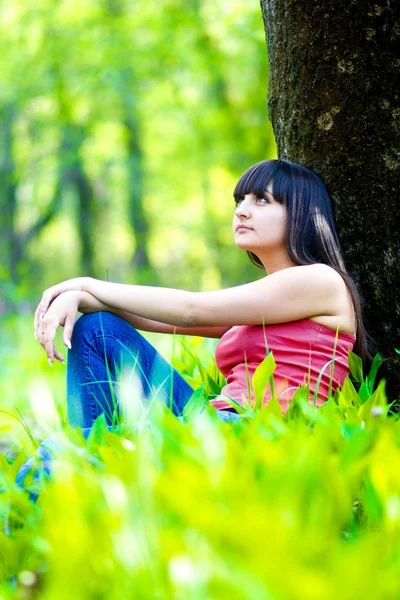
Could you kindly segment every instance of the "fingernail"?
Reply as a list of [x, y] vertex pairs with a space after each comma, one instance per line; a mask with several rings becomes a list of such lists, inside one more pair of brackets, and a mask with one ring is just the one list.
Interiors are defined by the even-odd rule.
[[37, 339], [36, 331], [34, 331], [34, 338]]
[[71, 343], [68, 339], [67, 343], [67, 347], [71, 350]]
[[65, 365], [66, 364], [64, 360], [60, 363], [63, 365]]
[[50, 358], [49, 357], [48, 362], [50, 367], [52, 367], [52, 363]]

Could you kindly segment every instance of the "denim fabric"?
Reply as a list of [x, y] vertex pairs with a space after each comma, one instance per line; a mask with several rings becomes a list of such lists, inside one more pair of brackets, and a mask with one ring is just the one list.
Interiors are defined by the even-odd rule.
[[103, 412], [110, 425], [115, 400], [118, 396], [118, 375], [122, 372], [129, 376], [135, 373], [141, 383], [140, 395], [150, 399], [154, 395], [169, 406], [172, 387], [172, 409], [175, 415], [179, 416], [194, 390], [190, 386], [137, 330], [119, 316], [106, 312], [98, 312], [81, 316], [75, 324], [71, 341], [72, 349], [68, 352], [67, 375], [67, 402], [69, 423], [74, 427], [80, 426], [84, 428], [90, 427], [95, 419]]
[[[138, 391], [144, 402], [154, 396], [169, 406], [178, 419], [182, 420], [182, 412], [194, 390], [189, 385], [136, 329], [119, 316], [108, 312], [97, 312], [83, 315], [75, 322], [67, 364], [67, 404], [69, 424], [73, 427], [81, 427], [85, 439], [90, 433], [92, 424], [100, 414], [104, 413], [109, 429], [111, 429], [113, 411], [119, 412], [119, 377], [121, 373], [130, 377], [134, 375], [142, 388]], [[53, 452], [60, 448], [59, 440], [62, 434], [56, 433], [49, 437], [40, 444], [35, 456], [28, 460], [19, 470], [16, 481], [19, 486], [23, 488], [26, 475], [35, 467], [33, 481], [37, 481], [40, 475], [38, 466], [42, 466], [45, 475], [50, 476]], [[218, 414], [222, 421], [235, 421], [240, 417], [237, 413], [219, 409]], [[31, 492], [30, 499], [35, 502], [38, 496]]]

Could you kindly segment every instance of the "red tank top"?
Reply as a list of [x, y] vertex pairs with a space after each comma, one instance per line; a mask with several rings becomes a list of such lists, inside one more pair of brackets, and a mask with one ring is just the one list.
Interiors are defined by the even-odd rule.
[[[221, 396], [228, 396], [243, 405], [242, 395], [254, 405], [254, 393], [248, 398], [248, 378], [251, 382], [255, 369], [266, 356], [265, 337], [267, 341], [269, 351], [273, 353], [276, 364], [276, 368], [273, 374], [274, 379], [275, 397], [281, 396], [279, 401], [284, 415], [296, 390], [291, 389], [307, 383], [310, 369], [310, 402], [313, 402], [313, 396], [319, 373], [326, 363], [333, 358], [333, 353], [336, 331], [309, 319], [304, 319], [299, 321], [263, 326], [234, 326], [223, 335], [217, 345], [215, 355], [217, 367], [226, 378], [226, 383], [218, 397], [210, 401], [211, 405], [218, 409], [231, 407]], [[353, 349], [356, 339], [355, 335], [339, 332], [336, 348], [334, 370], [332, 382], [332, 394], [349, 373], [348, 362], [348, 351]], [[316, 407], [321, 406], [328, 398], [331, 363], [325, 370], [320, 383]], [[272, 398], [269, 383], [264, 397], [263, 406]], [[247, 361], [247, 379], [245, 360]]]

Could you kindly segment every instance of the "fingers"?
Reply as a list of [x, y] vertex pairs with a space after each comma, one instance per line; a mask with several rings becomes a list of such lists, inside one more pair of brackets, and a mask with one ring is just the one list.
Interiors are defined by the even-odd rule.
[[53, 344], [53, 350], [55, 359], [61, 363], [61, 364], [65, 364], [65, 362], [64, 357], [62, 353], [58, 351], [58, 350]]
[[64, 356], [58, 351], [54, 344], [50, 342], [46, 345], [45, 349], [48, 356], [48, 357], [49, 366], [53, 366], [52, 365], [55, 359], [56, 360], [62, 364], [65, 364]]
[[71, 340], [74, 323], [74, 318], [69, 314], [67, 314], [65, 319], [64, 328], [63, 334], [62, 337], [64, 345], [70, 349], [71, 349]]
[[35, 313], [34, 320], [34, 325], [35, 329], [34, 334], [46, 352], [51, 366], [55, 359], [64, 363], [64, 356], [54, 347], [54, 342], [57, 330], [59, 326], [65, 327], [62, 338], [64, 345], [71, 349], [71, 340], [74, 323], [78, 309], [78, 298], [76, 293], [72, 293], [63, 297], [62, 283], [45, 291]]
[[56, 336], [57, 327], [53, 324], [47, 320], [41, 319], [41, 323], [37, 332], [37, 339], [44, 349], [48, 357], [48, 362], [51, 367], [55, 359], [64, 364], [64, 357], [57, 349], [54, 344], [55, 334]]
[[60, 293], [58, 286], [52, 286], [46, 290], [43, 294], [39, 304], [35, 312], [34, 319], [34, 329], [36, 333], [41, 320], [46, 313], [51, 303]]

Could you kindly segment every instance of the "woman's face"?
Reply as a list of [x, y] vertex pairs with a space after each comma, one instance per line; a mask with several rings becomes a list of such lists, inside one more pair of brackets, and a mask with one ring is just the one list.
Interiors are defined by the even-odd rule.
[[286, 250], [286, 207], [275, 200], [272, 195], [272, 182], [269, 182], [263, 196], [257, 196], [251, 193], [240, 197], [235, 210], [233, 220], [233, 230], [235, 242], [238, 247], [242, 249], [251, 251], [257, 255], [270, 251]]

